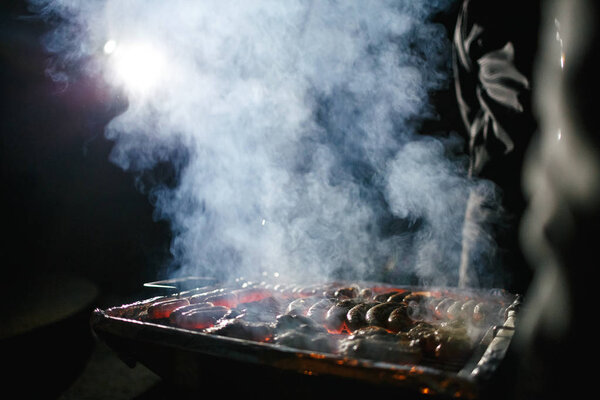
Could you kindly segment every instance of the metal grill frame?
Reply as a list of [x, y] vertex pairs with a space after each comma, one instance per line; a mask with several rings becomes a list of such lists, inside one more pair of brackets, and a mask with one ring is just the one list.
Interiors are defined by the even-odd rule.
[[[478, 397], [482, 387], [492, 375], [504, 357], [512, 338], [521, 297], [501, 291], [510, 304], [508, 315], [503, 325], [492, 326], [475, 349], [473, 355], [459, 372], [451, 372], [427, 366], [403, 365], [345, 357], [296, 349], [282, 345], [214, 335], [135, 319], [136, 309], [142, 308], [163, 296], [156, 296], [137, 302], [103, 310], [97, 309], [92, 313], [91, 324], [93, 332], [119, 355], [124, 362], [131, 366], [139, 362], [167, 381], [179, 387], [198, 390], [206, 385], [207, 380], [213, 382], [219, 378], [219, 368], [222, 375], [230, 375], [231, 370], [265, 370], [265, 376], [284, 372], [289, 376], [308, 377], [309, 382], [336, 381], [336, 385], [351, 381], [356, 383], [396, 392], [401, 390], [416, 394], [426, 393], [445, 397], [474, 399]], [[390, 285], [390, 288], [402, 288], [410, 290], [442, 290], [465, 294], [470, 293], [481, 294], [484, 292], [471, 290], [467, 292], [456, 288], [417, 288], [409, 286]]]

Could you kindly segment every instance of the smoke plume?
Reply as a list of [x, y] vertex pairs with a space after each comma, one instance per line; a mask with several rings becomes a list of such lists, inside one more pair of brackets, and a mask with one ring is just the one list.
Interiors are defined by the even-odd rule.
[[435, 116], [428, 93], [445, 88], [449, 81], [450, 43], [444, 27], [432, 21], [432, 16], [448, 7], [451, 1], [398, 0], [356, 1], [221, 1], [149, 0], [59, 1], [31, 0], [32, 9], [53, 23], [54, 29], [43, 39], [54, 60], [49, 71], [55, 79], [70, 80], [74, 70], [104, 79], [127, 93], [127, 108], [110, 122], [105, 133], [114, 143], [111, 161], [136, 174], [166, 162], [174, 167], [174, 182], [146, 187], [156, 210], [156, 217], [169, 220], [173, 231], [171, 275], [208, 275], [223, 278], [243, 276], [301, 280], [309, 278], [410, 279], [433, 284], [451, 284], [456, 281], [460, 254], [460, 236], [469, 186], [458, 136], [430, 137], [420, 136], [418, 121]]

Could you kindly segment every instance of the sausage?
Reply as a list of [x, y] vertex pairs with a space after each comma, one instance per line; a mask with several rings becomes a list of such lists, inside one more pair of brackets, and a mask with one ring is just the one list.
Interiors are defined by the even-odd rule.
[[186, 329], [191, 329], [196, 330], [208, 328], [216, 324], [216, 322], [228, 313], [229, 309], [223, 306], [215, 306], [208, 308], [204, 308], [183, 313], [178, 316], [174, 322], [176, 326]]
[[423, 321], [416, 323], [413, 328], [411, 328], [408, 332], [408, 337], [411, 339], [417, 339], [424, 334], [433, 333], [435, 332], [435, 327], [427, 322], [421, 322]]
[[150, 306], [147, 311], [150, 318], [153, 319], [163, 319], [168, 318], [172, 311], [177, 308], [185, 305], [189, 305], [189, 300], [186, 298], [182, 298], [178, 299], [173, 299], [169, 300], [161, 301]]
[[331, 299], [335, 298], [335, 294], [339, 289], [344, 287], [344, 283], [340, 282], [332, 282], [321, 288], [323, 289], [322, 290], [322, 297], [323, 297]]
[[435, 331], [430, 332], [425, 332], [421, 334], [412, 341], [421, 348], [424, 354], [432, 357], [435, 356], [436, 350], [440, 344], [440, 340], [439, 335], [437, 335]]
[[398, 305], [399, 307], [393, 310], [389, 315], [387, 322], [387, 328], [394, 332], [406, 331], [414, 326], [413, 320], [409, 317], [408, 312], [408, 306], [403, 303]]
[[214, 304], [205, 302], [205, 303], [190, 304], [179, 306], [181, 307], [176, 308], [170, 313], [169, 318], [170, 323], [175, 324], [180, 315], [187, 312], [214, 307]]
[[449, 321], [443, 322], [438, 326], [437, 331], [441, 334], [445, 336], [464, 337], [468, 336], [468, 329], [465, 321], [459, 320], [453, 320]]
[[238, 303], [236, 294], [232, 292], [226, 292], [219, 294], [213, 295], [205, 298], [203, 302], [208, 302], [212, 303], [216, 306], [224, 306], [230, 308], [235, 307]]
[[451, 320], [455, 320], [462, 319], [462, 316], [461, 309], [465, 301], [461, 300], [457, 300], [454, 302], [447, 308], [446, 313], [446, 317]]
[[446, 317], [446, 313], [448, 309], [455, 301], [454, 299], [448, 298], [444, 298], [436, 304], [434, 310], [434, 314], [437, 318], [441, 319], [445, 319]]
[[225, 293], [225, 289], [221, 288], [220, 289], [216, 289], [205, 292], [195, 294], [189, 297], [189, 303], [192, 304], [201, 303], [206, 302], [206, 299], [212, 296], [214, 296], [220, 294]]
[[352, 334], [349, 338], [355, 339], [356, 338], [366, 338], [377, 337], [385, 339], [393, 338], [394, 336], [384, 328], [376, 326], [366, 326], [368, 327], [363, 327], [356, 330]]
[[338, 302], [331, 306], [327, 312], [325, 316], [325, 325], [329, 330], [338, 332], [342, 330], [344, 325], [347, 321], [346, 316], [349, 310], [358, 304], [355, 300], [351, 299], [346, 299]]
[[429, 315], [430, 312], [428, 308], [428, 304], [433, 300], [437, 300], [437, 298], [433, 298], [429, 296], [422, 293], [413, 293], [407, 294], [402, 301], [408, 305], [408, 314], [413, 320], [426, 319]]
[[465, 302], [461, 307], [460, 314], [461, 314], [461, 318], [465, 320], [472, 321], [475, 305], [476, 307], [477, 303], [474, 299], [470, 299]]
[[369, 338], [359, 338], [343, 340], [339, 347], [341, 354], [347, 357], [368, 359], [395, 363], [402, 364], [414, 364], [419, 362], [422, 358], [422, 354], [419, 348], [411, 342], [406, 343], [387, 339], [383, 339], [379, 337], [371, 337]]
[[362, 288], [359, 293], [359, 297], [363, 298], [364, 299], [369, 299], [373, 296], [373, 292], [372, 289], [368, 288]]
[[446, 360], [459, 359], [469, 355], [472, 348], [470, 341], [467, 336], [454, 335], [441, 338], [441, 339], [435, 349], [434, 354], [439, 359]]
[[373, 300], [380, 302], [386, 302], [392, 296], [398, 294], [398, 291], [396, 290], [390, 290], [392, 291], [387, 291], [383, 293], [375, 295], [373, 298]]
[[366, 314], [369, 309], [381, 303], [377, 302], [372, 301], [368, 302], [364, 302], [354, 306], [348, 311], [346, 316], [347, 324], [348, 328], [352, 331], [368, 326], [366, 319]]
[[411, 292], [409, 291], [405, 291], [403, 292], [399, 292], [394, 294], [389, 297], [388, 296], [387, 302], [403, 302], [406, 297], [407, 296], [411, 294]]
[[301, 331], [289, 330], [275, 335], [274, 338], [274, 342], [281, 345], [307, 350], [319, 352], [332, 353], [337, 352], [337, 341], [332, 336], [325, 332], [317, 333], [310, 332], [308, 334]]
[[205, 332], [222, 336], [242, 339], [261, 342], [269, 342], [273, 340], [274, 329], [272, 325], [268, 324], [244, 321], [239, 319], [230, 319], [232, 320], [221, 321], [214, 326], [208, 328]]
[[341, 300], [346, 299], [350, 299], [355, 298], [358, 296], [359, 292], [357, 288], [355, 287], [347, 287], [345, 288], [341, 288], [335, 291], [334, 293], [334, 297]]
[[308, 310], [306, 316], [313, 319], [318, 323], [325, 323], [326, 315], [329, 309], [334, 304], [332, 300], [328, 299], [322, 299], [311, 306]]
[[259, 322], [274, 322], [275, 318], [281, 311], [281, 305], [279, 301], [273, 297], [268, 297], [260, 300], [247, 303], [240, 303], [235, 309], [239, 311], [241, 315], [237, 318], [242, 318], [248, 321]]
[[289, 303], [286, 309], [286, 314], [295, 315], [304, 315], [308, 312], [309, 308], [317, 302], [319, 298], [313, 297], [309, 297], [307, 298], [300, 298], [293, 301]]
[[365, 315], [365, 319], [368, 324], [373, 326], [377, 326], [385, 328], [388, 328], [388, 318], [392, 311], [399, 307], [399, 303], [387, 303], [382, 303], [370, 308]]
[[414, 292], [406, 295], [403, 300], [407, 303], [414, 302], [418, 303], [422, 303], [431, 298], [431, 296], [421, 293], [414, 293]]

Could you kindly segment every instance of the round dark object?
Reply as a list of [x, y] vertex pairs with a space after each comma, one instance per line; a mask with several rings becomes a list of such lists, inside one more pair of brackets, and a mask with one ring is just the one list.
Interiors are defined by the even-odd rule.
[[325, 324], [328, 329], [334, 331], [338, 331], [342, 330], [344, 325], [347, 321], [346, 317], [350, 309], [357, 305], [356, 301], [352, 299], [347, 299], [338, 302], [331, 306], [327, 312], [325, 318]]
[[388, 297], [387, 302], [403, 302], [406, 297], [412, 293], [409, 291], [405, 291], [403, 292], [399, 292], [392, 295]]
[[368, 310], [365, 317], [366, 321], [369, 325], [382, 327], [384, 328], [388, 328], [388, 319], [392, 311], [399, 307], [399, 303], [386, 303], [388, 302], [376, 305]]
[[353, 307], [348, 311], [346, 316], [348, 328], [352, 331], [368, 326], [366, 319], [366, 314], [369, 309], [381, 303], [377, 302], [363, 302]]
[[330, 299], [323, 299], [312, 305], [308, 310], [306, 316], [312, 319], [316, 322], [321, 324], [325, 322], [327, 312], [331, 307], [334, 303], [334, 301]]
[[406, 331], [414, 326], [413, 320], [409, 317], [408, 312], [408, 305], [401, 303], [403, 304], [399, 304], [399, 307], [393, 310], [390, 314], [387, 321], [387, 328], [394, 332]]

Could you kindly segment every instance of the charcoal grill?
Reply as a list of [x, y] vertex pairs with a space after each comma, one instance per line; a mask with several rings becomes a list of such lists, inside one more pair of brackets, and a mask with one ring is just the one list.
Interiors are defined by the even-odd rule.
[[[306, 350], [275, 344], [218, 335], [186, 329], [146, 320], [140, 317], [149, 306], [159, 301], [208, 291], [221, 287], [213, 282], [208, 285], [190, 289], [194, 283], [206, 284], [206, 280], [197, 281], [187, 279], [156, 282], [145, 286], [164, 292], [137, 302], [104, 309], [97, 309], [92, 313], [91, 325], [95, 334], [117, 353], [124, 362], [131, 366], [142, 363], [175, 389], [211, 395], [260, 393], [262, 397], [280, 397], [286, 393], [330, 396], [368, 394], [402, 394], [408, 398], [425, 396], [432, 397], [477, 399], [486, 383], [494, 373], [504, 357], [512, 338], [521, 297], [501, 290], [486, 291], [451, 288], [423, 288], [404, 286], [388, 286], [412, 291], [425, 290], [460, 296], [480, 296], [506, 305], [502, 322], [485, 328], [470, 356], [459, 364], [451, 363], [399, 364]], [[365, 286], [387, 287], [379, 283], [360, 283]]]

